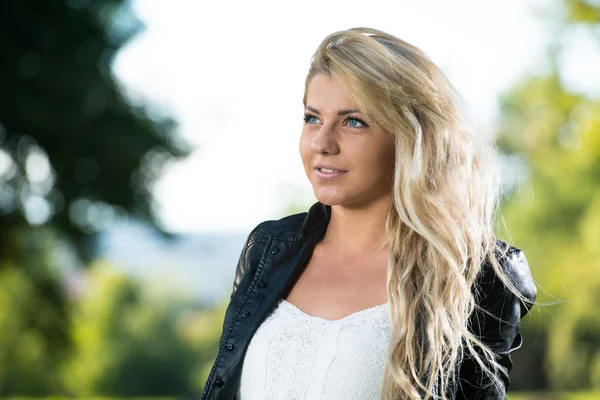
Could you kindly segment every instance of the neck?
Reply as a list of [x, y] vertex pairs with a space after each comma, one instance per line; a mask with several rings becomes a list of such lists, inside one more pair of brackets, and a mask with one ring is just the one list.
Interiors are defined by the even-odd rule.
[[391, 195], [379, 199], [365, 206], [357, 207], [338, 205], [331, 206], [331, 217], [322, 243], [331, 247], [335, 252], [341, 256], [352, 256], [368, 254], [381, 254], [387, 250], [387, 246], [380, 248], [387, 238], [385, 230], [385, 221], [388, 211], [392, 204], [392, 200]]

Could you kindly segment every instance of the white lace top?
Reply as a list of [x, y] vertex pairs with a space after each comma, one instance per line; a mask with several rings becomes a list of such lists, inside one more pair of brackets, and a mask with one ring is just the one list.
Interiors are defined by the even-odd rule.
[[383, 380], [384, 364], [390, 332], [389, 302], [357, 312], [337, 320], [330, 320], [308, 314], [282, 298], [273, 311], [258, 328], [251, 340], [244, 359], [239, 390], [239, 400], [379, 400]]

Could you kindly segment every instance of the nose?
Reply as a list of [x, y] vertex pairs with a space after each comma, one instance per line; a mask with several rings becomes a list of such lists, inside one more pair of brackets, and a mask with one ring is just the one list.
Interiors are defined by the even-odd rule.
[[323, 124], [313, 138], [311, 144], [311, 148], [315, 153], [322, 154], [337, 154], [339, 151], [339, 147], [337, 142], [336, 131], [334, 127], [327, 124]]

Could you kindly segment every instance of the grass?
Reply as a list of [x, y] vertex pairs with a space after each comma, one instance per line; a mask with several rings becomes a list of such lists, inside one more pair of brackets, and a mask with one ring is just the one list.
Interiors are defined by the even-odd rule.
[[596, 391], [592, 392], [586, 392], [555, 392], [554, 393], [548, 392], [521, 392], [509, 393], [506, 400], [600, 400], [600, 392]]

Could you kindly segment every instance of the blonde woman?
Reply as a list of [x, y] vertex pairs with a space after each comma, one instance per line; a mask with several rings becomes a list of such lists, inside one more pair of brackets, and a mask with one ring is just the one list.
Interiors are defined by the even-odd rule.
[[305, 85], [304, 120], [299, 149], [304, 168], [318, 201], [306, 212], [260, 223], [250, 234], [241, 253], [220, 341], [220, 348], [201, 398], [208, 400], [283, 400], [504, 399], [512, 366], [510, 353], [521, 346], [520, 320], [535, 303], [536, 289], [523, 251], [494, 236], [494, 217], [498, 207], [499, 179], [492, 150], [463, 128], [452, 87], [443, 74], [421, 50], [391, 35], [373, 29], [357, 28], [334, 33], [323, 40], [313, 57]]

